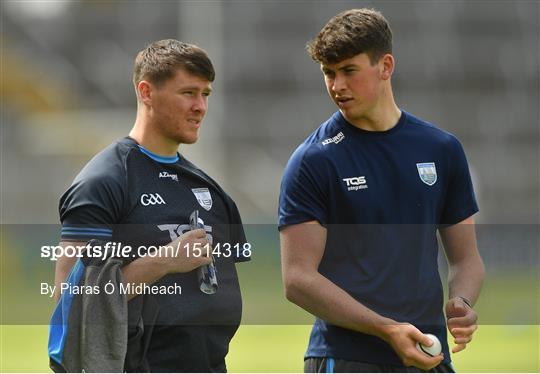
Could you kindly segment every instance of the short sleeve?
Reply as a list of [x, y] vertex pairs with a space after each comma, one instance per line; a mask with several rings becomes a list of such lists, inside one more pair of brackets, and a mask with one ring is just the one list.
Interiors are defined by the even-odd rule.
[[308, 154], [309, 149], [301, 147], [294, 153], [286, 166], [282, 180], [279, 201], [279, 217], [278, 228], [281, 229], [285, 226], [315, 220], [324, 226], [328, 223], [327, 195], [325, 187], [326, 179], [324, 175], [319, 171], [323, 169], [322, 165], [323, 161], [317, 159], [316, 155]]
[[449, 182], [447, 188], [445, 199], [440, 221], [440, 225], [452, 225], [460, 222], [476, 213], [479, 209], [477, 204], [472, 181], [467, 161], [463, 147], [456, 138], [452, 138], [451, 148], [448, 153], [450, 166]]
[[123, 185], [117, 180], [106, 175], [82, 176], [77, 177], [72, 185], [61, 197], [59, 206], [60, 220], [62, 224], [62, 230], [61, 237], [63, 241], [87, 241], [93, 239], [109, 240], [113, 234], [113, 226], [120, 220], [124, 197]]

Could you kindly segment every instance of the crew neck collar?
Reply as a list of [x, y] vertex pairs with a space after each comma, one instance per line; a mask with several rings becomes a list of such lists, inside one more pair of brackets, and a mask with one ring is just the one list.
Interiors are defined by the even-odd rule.
[[377, 137], [390, 135], [400, 130], [403, 126], [405, 124], [407, 115], [405, 111], [400, 109], [401, 111], [401, 115], [396, 125], [391, 128], [387, 130], [381, 131], [371, 131], [359, 128], [346, 120], [346, 119], [340, 111], [338, 111], [334, 114], [334, 118], [336, 119], [338, 123], [350, 130], [367, 136], [375, 136]]
[[142, 146], [142, 145], [138, 144], [136, 140], [128, 136], [127, 139], [131, 140], [132, 142], [136, 144], [140, 151], [152, 159], [160, 163], [171, 164], [176, 163], [180, 158], [178, 151], [175, 156], [164, 156], [154, 153]]

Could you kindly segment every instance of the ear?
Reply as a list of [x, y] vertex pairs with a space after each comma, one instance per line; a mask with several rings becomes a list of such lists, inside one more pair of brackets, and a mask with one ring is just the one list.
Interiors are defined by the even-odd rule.
[[150, 82], [143, 80], [144, 81], [140, 81], [137, 85], [137, 92], [141, 102], [142, 102], [147, 105], [151, 105], [152, 100], [153, 88], [153, 87]]
[[382, 80], [386, 80], [390, 79], [393, 73], [395, 65], [395, 61], [393, 56], [390, 54], [385, 54], [380, 60], [379, 65], [380, 63], [380, 76]]

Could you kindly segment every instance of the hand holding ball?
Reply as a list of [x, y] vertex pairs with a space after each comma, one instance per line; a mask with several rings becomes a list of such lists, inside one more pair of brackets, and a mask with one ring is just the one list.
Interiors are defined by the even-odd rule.
[[432, 357], [436, 356], [440, 354], [442, 350], [442, 348], [441, 344], [439, 340], [435, 335], [429, 334], [424, 334], [434, 343], [430, 346], [427, 346], [418, 342], [416, 344], [417, 349], [422, 352]]

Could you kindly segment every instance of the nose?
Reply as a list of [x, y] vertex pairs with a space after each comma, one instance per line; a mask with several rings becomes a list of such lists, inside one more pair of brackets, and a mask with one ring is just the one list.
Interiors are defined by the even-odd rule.
[[205, 113], [207, 109], [207, 96], [201, 95], [197, 95], [193, 102], [192, 109], [195, 112], [201, 113]]
[[332, 89], [335, 92], [339, 92], [344, 90], [346, 86], [344, 77], [340, 74], [336, 74], [333, 80]]

